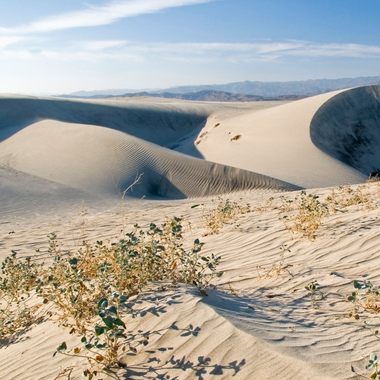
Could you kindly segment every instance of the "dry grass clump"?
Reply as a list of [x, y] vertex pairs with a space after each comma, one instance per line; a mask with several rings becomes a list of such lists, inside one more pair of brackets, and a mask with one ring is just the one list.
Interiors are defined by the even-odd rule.
[[0, 278], [0, 335], [1, 339], [5, 339], [9, 337], [14, 336], [26, 329], [37, 320], [37, 312], [40, 306], [34, 305], [30, 297], [32, 292], [35, 287], [40, 267], [38, 265], [31, 262], [30, 258], [26, 258], [23, 262], [16, 259], [16, 254], [14, 251], [2, 264], [1, 270], [3, 275]]
[[222, 228], [225, 224], [232, 223], [237, 220], [238, 217], [251, 211], [249, 204], [241, 204], [237, 202], [230, 201], [229, 199], [223, 200], [220, 199], [216, 207], [208, 212], [204, 217], [205, 222], [205, 226], [208, 230], [207, 234], [215, 234], [219, 233]]
[[367, 182], [379, 182], [380, 180], [380, 170], [378, 169], [379, 170], [375, 170], [369, 174], [369, 176]]
[[292, 232], [301, 234], [302, 236], [314, 241], [316, 237], [317, 231], [321, 225], [323, 217], [325, 217], [329, 212], [327, 205], [325, 203], [321, 202], [318, 195], [308, 194], [304, 191], [302, 191], [300, 197], [297, 197], [294, 202], [286, 203], [285, 211], [291, 211], [292, 207], [296, 212], [292, 215], [292, 219], [286, 223], [286, 227]]
[[293, 199], [281, 197], [280, 211], [285, 222], [286, 228], [294, 233], [301, 234], [302, 236], [311, 240], [316, 240], [317, 233], [322, 224], [325, 217], [336, 213], [342, 211], [351, 206], [363, 206], [369, 209], [373, 208], [373, 200], [369, 192], [365, 186], [359, 186], [355, 188], [348, 186], [341, 186], [336, 189], [333, 189], [330, 194], [323, 198], [315, 194], [308, 194], [304, 191]]
[[336, 189], [333, 189], [330, 194], [326, 198], [326, 203], [327, 203], [331, 213], [335, 213], [341, 209], [356, 205], [364, 205], [371, 209], [372, 201], [370, 195], [366, 191], [365, 187], [359, 185], [356, 189], [349, 186], [340, 186]]
[[[136, 346], [147, 344], [147, 335], [129, 332], [123, 319], [131, 310], [130, 299], [139, 295], [148, 285], [160, 281], [170, 284], [182, 283], [196, 285], [203, 294], [213, 278], [221, 275], [216, 269], [220, 261], [220, 257], [200, 255], [203, 245], [197, 238], [189, 249], [184, 249], [181, 218], [173, 218], [158, 226], [152, 223], [146, 230], [136, 225], [133, 231], [126, 234], [125, 238], [114, 244], [108, 244], [98, 241], [94, 244], [84, 242], [78, 250], [65, 252], [60, 247], [54, 234], [49, 235], [49, 259], [37, 264], [28, 259], [18, 259], [14, 254], [3, 263], [0, 281], [1, 310], [0, 315], [0, 333], [3, 339], [11, 339], [18, 332], [34, 323], [37, 310], [45, 309], [45, 317], [69, 329], [70, 333], [81, 337], [81, 344], [70, 350], [64, 341], [57, 349], [57, 353], [81, 357], [87, 360], [89, 366], [84, 372], [85, 376], [91, 379], [102, 372], [111, 373], [116, 368], [122, 366], [120, 357], [126, 353], [136, 351]], [[33, 300], [33, 306], [28, 304], [27, 300]]]

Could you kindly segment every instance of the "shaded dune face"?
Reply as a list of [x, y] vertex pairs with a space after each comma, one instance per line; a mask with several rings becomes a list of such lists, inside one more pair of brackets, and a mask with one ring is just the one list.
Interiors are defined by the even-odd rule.
[[326, 153], [358, 170], [367, 176], [380, 170], [380, 86], [369, 86], [346, 91], [335, 96], [329, 100], [317, 111], [312, 120], [310, 128], [311, 139], [315, 145]]
[[99, 104], [87, 102], [64, 100], [28, 98], [2, 98], [0, 102], [0, 142], [27, 126], [41, 120], [50, 119], [70, 123], [97, 125], [125, 132], [129, 134], [163, 146], [168, 146], [188, 134], [201, 129], [207, 120], [208, 114], [206, 110], [198, 109], [190, 109], [175, 107], [164, 107], [150, 105], [112, 104]]

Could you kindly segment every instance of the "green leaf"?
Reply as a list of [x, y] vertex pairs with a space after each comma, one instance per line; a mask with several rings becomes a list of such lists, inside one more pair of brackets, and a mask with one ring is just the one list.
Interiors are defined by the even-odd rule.
[[108, 300], [105, 298], [101, 299], [98, 303], [98, 309], [103, 309], [107, 307], [108, 307]]
[[354, 287], [354, 288], [359, 289], [366, 289], [368, 287], [365, 281], [356, 280], [355, 279], [353, 283]]
[[120, 326], [124, 327], [125, 328], [126, 326], [124, 322], [119, 318], [118, 318], [114, 320], [114, 324]]
[[106, 310], [110, 313], [111, 313], [115, 315], [117, 315], [117, 308], [114, 306], [112, 306]]
[[99, 336], [103, 334], [105, 330], [106, 329], [102, 326], [96, 325], [95, 328], [95, 332], [97, 336]]
[[76, 258], [72, 258], [69, 260], [69, 264], [73, 267], [77, 266], [78, 262], [78, 259]]
[[67, 349], [67, 345], [66, 342], [62, 342], [57, 348], [55, 353], [52, 355], [55, 356], [56, 354], [56, 353], [64, 351]]
[[111, 316], [107, 316], [101, 319], [103, 320], [103, 321], [107, 327], [107, 328], [112, 329], [114, 324], [114, 318], [111, 317]]

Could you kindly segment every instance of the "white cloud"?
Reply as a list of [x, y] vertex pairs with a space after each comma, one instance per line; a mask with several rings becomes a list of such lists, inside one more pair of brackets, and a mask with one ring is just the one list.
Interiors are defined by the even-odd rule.
[[380, 59], [380, 46], [355, 44], [321, 43], [305, 41], [261, 41], [249, 43], [232, 43], [216, 42], [204, 43], [200, 42], [158, 43], [140, 43], [123, 40], [100, 40], [68, 42], [56, 48], [48, 48], [36, 40], [29, 40], [27, 48], [15, 48], [10, 45], [20, 41], [21, 37], [0, 37], [0, 48], [2, 52], [0, 59], [21, 58], [25, 59], [42, 58], [69, 61], [81, 61], [114, 60], [140, 62], [150, 60], [189, 62], [199, 63], [204, 62], [223, 61], [237, 64], [258, 60], [273, 60], [291, 57], [351, 58]]
[[5, 34], [18, 34], [43, 33], [74, 28], [91, 27], [111, 24], [124, 18], [158, 12], [165, 9], [211, 2], [215, 0], [114, 0], [99, 6], [88, 6], [84, 9], [46, 17], [32, 22], [28, 24], [7, 28], [0, 28], [0, 33]]
[[0, 34], [0, 49], [2, 49], [6, 48], [23, 40], [24, 40], [24, 37], [18, 36], [1, 36]]
[[128, 41], [122, 40], [96, 40], [92, 41], [84, 41], [79, 44], [79, 46], [84, 50], [97, 52], [95, 51], [102, 51], [111, 49], [120, 48], [128, 44]]

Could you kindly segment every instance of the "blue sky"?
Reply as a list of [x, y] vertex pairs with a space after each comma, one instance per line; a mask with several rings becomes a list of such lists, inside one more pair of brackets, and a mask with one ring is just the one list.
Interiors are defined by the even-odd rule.
[[140, 89], [169, 87], [174, 85], [222, 83], [245, 80], [278, 81], [380, 75], [380, 34], [378, 30], [380, 0], [85, 0], [20, 0], [0, 2], [0, 92], [37, 93], [59, 93], [84, 89], [88, 90], [114, 88]]

